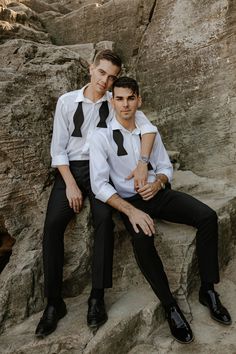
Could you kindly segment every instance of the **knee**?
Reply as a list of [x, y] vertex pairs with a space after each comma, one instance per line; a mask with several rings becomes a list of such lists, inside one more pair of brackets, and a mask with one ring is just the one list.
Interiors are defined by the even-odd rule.
[[94, 227], [97, 228], [102, 226], [107, 227], [114, 227], [114, 224], [112, 218], [112, 214], [111, 210], [107, 209], [102, 209], [98, 211], [93, 215], [93, 217]]
[[154, 245], [154, 236], [150, 236], [152, 237], [146, 235], [142, 232], [141, 231], [135, 235], [132, 236], [132, 243], [133, 249], [137, 251], [141, 251], [142, 253], [149, 252], [152, 247], [153, 249]]
[[202, 212], [200, 217], [198, 221], [199, 226], [202, 225], [214, 225], [216, 226], [218, 222], [218, 218], [217, 214], [214, 210], [209, 207], [206, 207], [203, 212]]

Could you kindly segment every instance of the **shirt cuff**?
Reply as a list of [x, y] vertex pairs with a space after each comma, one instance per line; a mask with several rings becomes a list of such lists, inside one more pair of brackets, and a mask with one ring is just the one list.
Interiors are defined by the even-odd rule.
[[173, 176], [173, 172], [169, 170], [157, 170], [156, 169], [155, 174], [161, 174], [165, 175], [168, 179], [169, 184], [172, 180]]
[[117, 192], [110, 184], [106, 184], [106, 185], [102, 187], [98, 193], [96, 194], [96, 198], [100, 200], [105, 203], [107, 202], [107, 201], [112, 195], [117, 194]]
[[139, 127], [139, 128], [141, 132], [141, 136], [142, 135], [149, 133], [157, 133], [157, 127], [151, 124], [144, 124]]
[[67, 156], [63, 155], [59, 155], [52, 157], [52, 159], [51, 165], [52, 167], [56, 167], [60, 165], [69, 165], [69, 161]]

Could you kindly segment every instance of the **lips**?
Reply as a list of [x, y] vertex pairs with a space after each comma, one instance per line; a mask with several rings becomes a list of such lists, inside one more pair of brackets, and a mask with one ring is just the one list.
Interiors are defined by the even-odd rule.
[[107, 89], [106, 88], [106, 86], [101, 86], [103, 85], [98, 84], [99, 88], [103, 90]]

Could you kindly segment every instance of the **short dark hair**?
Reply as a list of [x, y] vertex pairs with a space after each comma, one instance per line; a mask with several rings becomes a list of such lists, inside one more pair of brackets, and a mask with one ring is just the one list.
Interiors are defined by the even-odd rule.
[[120, 68], [121, 70], [122, 63], [121, 59], [116, 53], [111, 50], [107, 49], [106, 49], [97, 53], [94, 59], [94, 64], [95, 66], [99, 65], [100, 61], [101, 60], [105, 60], [109, 61], [114, 65]]
[[121, 77], [116, 80], [115, 81], [112, 86], [112, 94], [114, 97], [114, 88], [116, 87], [125, 88], [129, 88], [132, 92], [132, 93], [137, 95], [138, 97], [139, 95], [139, 86], [136, 80], [135, 79], [123, 76], [124, 77]]

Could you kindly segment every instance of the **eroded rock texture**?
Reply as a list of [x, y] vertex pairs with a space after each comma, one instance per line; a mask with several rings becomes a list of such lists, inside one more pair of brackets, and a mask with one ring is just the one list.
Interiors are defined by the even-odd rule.
[[[1, 119], [0, 150], [0, 266], [3, 270], [0, 275], [0, 332], [43, 308], [43, 287], [41, 247], [43, 221], [54, 174], [50, 167], [49, 151], [55, 103], [59, 95], [82, 86], [88, 79], [87, 69], [97, 50], [104, 48], [115, 48], [121, 55], [125, 64], [124, 72], [135, 75], [141, 84], [144, 106], [150, 118], [159, 128], [168, 149], [178, 151], [176, 165], [206, 177], [200, 178], [191, 172], [177, 172], [174, 184], [178, 189], [193, 193], [219, 212], [221, 265], [227, 263], [232, 256], [232, 244], [235, 238], [235, 189], [236, 157], [235, 137], [236, 133], [235, 72], [236, 3], [232, 0], [189, 1], [185, 0], [101, 0], [97, 1], [87, 0], [26, 0], [20, 1], [0, 0], [0, 115]], [[114, 257], [114, 292], [108, 301], [110, 323], [94, 337], [87, 331], [85, 322], [87, 294], [89, 290], [92, 241], [92, 230], [89, 206], [87, 201], [82, 214], [73, 221], [67, 231], [65, 256], [64, 293], [66, 297], [76, 296], [84, 292], [75, 302], [68, 300], [70, 314], [59, 334], [43, 343], [31, 342], [38, 317], [34, 317], [15, 330], [20, 336], [18, 346], [9, 344], [12, 339], [6, 335], [4, 347], [8, 353], [107, 353], [116, 348], [116, 354], [127, 352], [136, 344], [145, 339], [163, 319], [163, 313], [136, 266], [128, 238], [116, 215], [116, 251]], [[195, 231], [187, 227], [157, 223], [157, 244], [166, 267], [172, 287], [186, 312], [190, 312], [186, 297], [196, 280], [196, 264], [194, 240]], [[129, 332], [134, 335], [129, 343], [126, 339]], [[81, 331], [78, 335], [78, 318]], [[23, 339], [27, 331], [27, 343]], [[140, 353], [146, 354], [144, 346]], [[72, 335], [69, 324], [72, 320]]]

